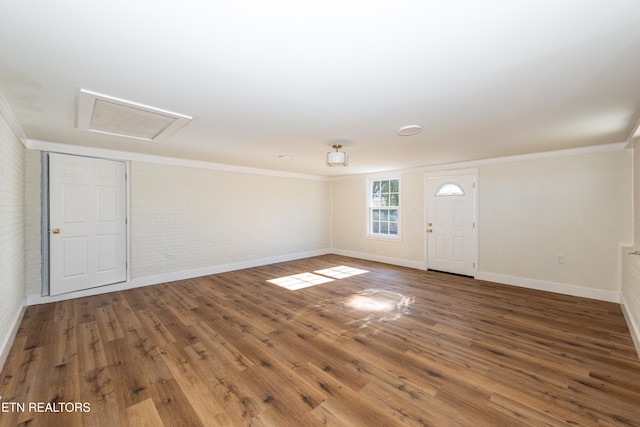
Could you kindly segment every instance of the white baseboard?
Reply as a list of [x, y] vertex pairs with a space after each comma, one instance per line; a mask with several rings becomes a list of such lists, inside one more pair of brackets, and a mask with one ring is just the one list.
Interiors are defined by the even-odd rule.
[[629, 306], [628, 301], [623, 293], [621, 304], [622, 311], [626, 322], [635, 347], [639, 358], [640, 358], [640, 325], [636, 324], [633, 317], [629, 312], [627, 307]]
[[476, 279], [511, 285], [526, 288], [545, 291], [562, 294], [587, 298], [617, 303], [620, 303], [620, 293], [613, 291], [607, 291], [560, 283], [539, 280], [506, 275], [486, 272], [478, 272], [475, 277]]
[[421, 270], [425, 270], [425, 266], [424, 262], [414, 261], [402, 259], [388, 257], [375, 255], [367, 253], [363, 253], [351, 251], [337, 249], [333, 249], [331, 253], [339, 255], [361, 259], [371, 261], [384, 263], [394, 265], [417, 269]]
[[[29, 295], [27, 299], [27, 305], [32, 305], [59, 301], [147, 286], [174, 281], [187, 279], [276, 263], [329, 254], [334, 254], [422, 270], [426, 268], [422, 262], [337, 249], [324, 249], [264, 258], [211, 266], [196, 269], [180, 271], [136, 278], [121, 283], [99, 287], [53, 296]], [[611, 302], [620, 303], [620, 292], [606, 291], [565, 284], [486, 272], [478, 272], [475, 277], [476, 279], [511, 285], [520, 287], [600, 300]]]
[[332, 253], [330, 249], [324, 249], [250, 260], [233, 263], [223, 264], [194, 269], [135, 278], [125, 282], [109, 285], [53, 296], [29, 295], [27, 299], [27, 305], [41, 304], [119, 291], [158, 284], [174, 281], [187, 279], [265, 265], [324, 255]]
[[131, 280], [134, 287], [138, 287], [198, 277], [216, 274], [282, 262], [290, 261], [328, 254], [332, 252], [328, 249], [320, 250], [310, 251], [258, 259], [219, 265], [196, 269], [144, 277]]
[[12, 324], [10, 333], [5, 337], [3, 341], [0, 345], [0, 371], [2, 370], [7, 359], [12, 346], [16, 336], [21, 324], [27, 305], [27, 301], [25, 300], [20, 307], [15, 316]]

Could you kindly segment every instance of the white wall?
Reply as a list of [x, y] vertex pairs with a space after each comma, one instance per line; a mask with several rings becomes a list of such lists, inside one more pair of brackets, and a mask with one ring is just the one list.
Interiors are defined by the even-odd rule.
[[24, 216], [25, 168], [25, 150], [22, 144], [12, 131], [0, 114], [0, 268], [0, 368], [2, 367], [7, 356], [12, 337], [14, 332], [25, 302], [25, 240], [24, 236], [25, 228]]
[[332, 245], [335, 253], [417, 268], [424, 268], [424, 182], [424, 173], [407, 173], [398, 174], [394, 173], [386, 175], [376, 175], [376, 178], [395, 177], [400, 177], [401, 203], [400, 219], [401, 225], [401, 236], [400, 240], [380, 238], [367, 237], [367, 193], [368, 177], [362, 176], [337, 178], [333, 180], [332, 189]]
[[[608, 300], [618, 301], [618, 248], [620, 243], [631, 242], [632, 205], [631, 198], [631, 153], [628, 149], [609, 152], [585, 154], [481, 166], [479, 173], [479, 272], [481, 278]], [[556, 262], [556, 255], [564, 255], [565, 262], [561, 264]]]
[[262, 175], [138, 162], [131, 162], [131, 274], [133, 279], [178, 272], [192, 272], [196, 275], [200, 269], [231, 268], [328, 252], [330, 248], [330, 183], [326, 181]]
[[[613, 301], [619, 301], [619, 273], [618, 260], [619, 244], [631, 241], [631, 154], [628, 149], [556, 156], [532, 157], [527, 160], [477, 163], [479, 177], [478, 198], [479, 221], [478, 278], [563, 293]], [[402, 172], [402, 240], [398, 243], [367, 238], [366, 177], [346, 177], [333, 180], [333, 247], [335, 252], [424, 269], [424, 172]], [[565, 256], [564, 264], [555, 263], [556, 254]]]

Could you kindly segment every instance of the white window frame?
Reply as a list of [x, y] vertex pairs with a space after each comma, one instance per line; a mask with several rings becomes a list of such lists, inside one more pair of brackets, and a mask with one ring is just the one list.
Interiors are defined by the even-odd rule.
[[[382, 177], [369, 178], [367, 181], [367, 237], [376, 239], [395, 240], [400, 240], [401, 236], [401, 210], [402, 202], [401, 179], [397, 176], [386, 176]], [[376, 206], [373, 202], [373, 188], [374, 182], [381, 182], [384, 181], [398, 181], [398, 189], [397, 193], [398, 197], [398, 202], [397, 206]], [[375, 209], [380, 210], [397, 210], [397, 220], [395, 221], [397, 225], [397, 234], [386, 234], [373, 231], [373, 217]], [[394, 191], [389, 194], [396, 194]]]

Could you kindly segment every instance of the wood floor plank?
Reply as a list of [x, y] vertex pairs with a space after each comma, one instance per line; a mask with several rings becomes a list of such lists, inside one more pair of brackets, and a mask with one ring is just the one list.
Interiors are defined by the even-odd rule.
[[[0, 427], [24, 425], [105, 426], [350, 426], [562, 426], [640, 426], [640, 363], [619, 305], [611, 303], [507, 286], [454, 275], [416, 270], [334, 255], [327, 255], [123, 291], [28, 307], [0, 377], [2, 402], [51, 404], [66, 401], [89, 405], [91, 410], [56, 413], [21, 411], [0, 413]], [[331, 267], [348, 266], [366, 272], [294, 291], [276, 285], [269, 280], [305, 273], [332, 275]]]
[[89, 372], [99, 368], [107, 366], [107, 362], [104, 347], [103, 339], [96, 321], [79, 323], [77, 327], [77, 341], [81, 343], [78, 347], [78, 355], [80, 366], [80, 372], [83, 373]]
[[126, 409], [126, 424], [131, 427], [159, 427], [163, 425], [163, 423], [151, 398], [150, 398], [131, 406]]
[[223, 362], [219, 364], [215, 354], [198, 342], [185, 348], [185, 353], [189, 355], [191, 363], [198, 366], [212, 391], [208, 398], [224, 403], [226, 414], [234, 421], [229, 425], [238, 426], [253, 425], [256, 416], [264, 409], [261, 403], [263, 397], [259, 390], [255, 390], [243, 380], [242, 372], [235, 370]]
[[232, 425], [233, 419], [225, 410], [224, 402], [210, 398], [212, 391], [203, 374], [197, 365], [192, 362], [190, 358], [184, 350], [174, 346], [166, 346], [161, 353], [161, 356], [172, 376], [176, 381], [188, 401], [204, 424], [211, 425], [225, 426]]

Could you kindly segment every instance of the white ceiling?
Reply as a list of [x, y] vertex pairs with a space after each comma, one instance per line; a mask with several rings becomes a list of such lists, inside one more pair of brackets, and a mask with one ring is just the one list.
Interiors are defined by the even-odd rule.
[[[117, 0], [90, 2], [83, 0], [3, 0], [0, 9], [0, 91], [29, 139], [319, 175], [338, 175], [398, 169], [622, 142], [628, 139], [640, 117], [640, 0], [536, 0], [378, 1], [350, 0], [294, 1]], [[80, 88], [193, 117], [190, 123], [161, 142], [148, 142], [87, 132], [76, 127], [77, 94]], [[336, 142], [350, 155], [350, 166], [328, 168], [325, 155]], [[422, 134], [400, 137], [395, 130], [409, 124], [424, 125]], [[293, 160], [279, 160], [281, 154], [293, 155]]]

